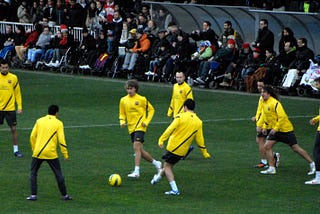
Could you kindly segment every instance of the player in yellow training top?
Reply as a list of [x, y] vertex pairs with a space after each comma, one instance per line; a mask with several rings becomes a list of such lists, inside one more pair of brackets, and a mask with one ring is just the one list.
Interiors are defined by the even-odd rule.
[[[267, 131], [268, 130], [267, 134], [263, 134], [262, 132], [262, 128], [258, 126], [256, 126], [256, 143], [257, 141], [260, 157], [260, 163], [254, 166], [256, 168], [266, 168], [268, 167], [268, 163], [264, 146], [267, 135], [271, 128], [267, 127]], [[255, 116], [254, 116], [250, 119], [257, 124], [259, 123], [259, 120], [261, 120], [262, 108], [262, 104], [263, 100], [261, 96], [260, 96]], [[262, 88], [265, 86], [264, 81], [263, 79], [259, 79], [257, 82], [257, 88], [260, 93], [261, 93]], [[277, 167], [278, 167], [280, 162], [280, 153], [276, 152], [274, 153], [275, 165]]]
[[[193, 93], [191, 88], [185, 81], [185, 74], [181, 71], [177, 71], [175, 75], [176, 81], [178, 82], [173, 85], [172, 95], [169, 108], [168, 109], [167, 116], [173, 118], [180, 113], [184, 112], [184, 102], [188, 99], [194, 99], [193, 97]], [[188, 151], [184, 157], [181, 159], [185, 159], [190, 153], [193, 149], [193, 145], [192, 147], [191, 145]]]
[[[320, 183], [320, 109], [319, 111], [319, 115], [310, 119], [309, 123], [312, 125], [314, 125], [318, 123], [318, 126], [314, 142], [313, 153], [313, 159], [314, 157], [316, 171], [314, 179], [310, 180], [305, 182], [305, 184], [312, 185], [319, 185]], [[319, 91], [320, 89], [320, 79], [319, 77], [314, 80], [314, 85]]]
[[257, 126], [262, 128], [262, 132], [266, 135], [270, 127], [270, 131], [266, 138], [265, 149], [269, 164], [269, 168], [266, 170], [260, 172], [263, 174], [276, 174], [275, 164], [272, 149], [274, 145], [278, 142], [282, 142], [286, 144], [291, 147], [291, 149], [302, 157], [308, 162], [310, 166], [310, 170], [307, 175], [315, 174], [315, 164], [307, 152], [298, 145], [296, 137], [294, 133], [294, 128], [287, 115], [282, 105], [279, 101], [277, 96], [271, 86], [264, 86], [261, 92], [261, 96], [263, 100], [262, 105], [262, 109], [261, 120], [258, 121]]
[[133, 172], [127, 175], [132, 178], [138, 178], [140, 175], [140, 165], [141, 157], [150, 162], [159, 170], [161, 170], [161, 162], [154, 159], [148, 152], [144, 150], [143, 146], [144, 140], [144, 135], [151, 120], [154, 114], [154, 109], [151, 103], [147, 99], [146, 97], [142, 96], [137, 93], [139, 88], [137, 80], [127, 80], [125, 87], [128, 94], [120, 99], [119, 110], [119, 115], [120, 125], [123, 129], [123, 127], [127, 126], [133, 144], [133, 148], [135, 153], [135, 167]]
[[174, 120], [169, 126], [163, 133], [159, 139], [158, 144], [160, 148], [164, 148], [164, 142], [168, 139], [168, 143], [166, 147], [166, 151], [162, 158], [165, 160], [164, 167], [159, 173], [155, 175], [151, 181], [153, 185], [160, 181], [163, 176], [166, 176], [169, 182], [171, 187], [170, 191], [165, 192], [165, 194], [170, 195], [180, 195], [178, 188], [174, 179], [174, 175], [172, 169], [175, 164], [178, 163], [181, 158], [185, 156], [188, 150], [194, 139], [195, 139], [197, 144], [205, 158], [210, 158], [211, 156], [207, 151], [204, 141], [202, 126], [202, 122], [194, 112], [195, 102], [191, 99], [187, 99], [184, 103], [184, 113], [178, 114], [174, 119]]
[[64, 128], [63, 123], [58, 119], [59, 107], [56, 105], [51, 105], [48, 109], [48, 114], [38, 119], [35, 124], [32, 130], [30, 137], [30, 141], [32, 152], [32, 158], [30, 174], [30, 183], [31, 195], [26, 199], [32, 201], [37, 200], [37, 179], [38, 171], [42, 163], [45, 161], [47, 162], [54, 173], [56, 178], [61, 195], [61, 200], [71, 200], [72, 198], [67, 193], [65, 182], [58, 157], [57, 148], [59, 144], [61, 153], [63, 154], [65, 161], [69, 158], [66, 141], [65, 142]]
[[[0, 64], [0, 72], [1, 70], [0, 79], [0, 125], [3, 124], [5, 118], [7, 123], [11, 130], [12, 135], [13, 147], [14, 156], [19, 157], [19, 158], [23, 156], [21, 152], [19, 151], [18, 146], [18, 136], [16, 127], [17, 123], [16, 113], [20, 114], [22, 111], [22, 99], [19, 82], [18, 78], [16, 75], [9, 72], [9, 63], [3, 59]], [[17, 104], [17, 113], [16, 111], [16, 103]]]

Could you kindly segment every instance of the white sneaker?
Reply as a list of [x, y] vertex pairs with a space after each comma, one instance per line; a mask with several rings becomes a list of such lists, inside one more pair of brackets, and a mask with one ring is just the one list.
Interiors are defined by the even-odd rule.
[[166, 195], [180, 195], [179, 191], [170, 190], [170, 191], [165, 192]]
[[201, 84], [205, 84], [205, 82], [199, 77], [195, 79], [197, 80], [197, 82]]
[[162, 163], [159, 161], [157, 161], [155, 165], [156, 169], [157, 169], [158, 173], [160, 173], [162, 169]]
[[305, 184], [313, 185], [317, 185], [320, 184], [320, 181], [316, 179], [312, 179], [314, 180], [306, 181]]
[[278, 168], [280, 163], [280, 153], [275, 153], [274, 155], [275, 163], [275, 167]]
[[133, 172], [130, 174], [128, 174], [128, 177], [133, 178], [139, 178], [140, 176], [141, 175], [137, 172]]
[[309, 170], [308, 175], [310, 175], [315, 174], [316, 170], [314, 162], [311, 166], [310, 164], [310, 172]]
[[259, 172], [262, 174], [276, 174], [276, 170], [275, 169], [273, 170], [270, 169], [270, 166], [267, 170], [261, 171]]
[[53, 63], [51, 60], [49, 63], [44, 63], [46, 66], [51, 67], [52, 67]]
[[161, 179], [162, 178], [159, 174], [159, 172], [157, 175], [156, 173], [151, 181], [151, 184], [154, 185], [158, 183]]
[[52, 67], [59, 67], [60, 66], [60, 62], [58, 61], [54, 62], [56, 63], [52, 63]]

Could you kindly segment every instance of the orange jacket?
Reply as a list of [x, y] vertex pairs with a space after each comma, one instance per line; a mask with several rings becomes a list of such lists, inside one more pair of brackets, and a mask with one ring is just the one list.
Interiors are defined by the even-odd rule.
[[[131, 50], [132, 52], [136, 53], [140, 52], [144, 53], [144, 52], [148, 51], [148, 50], [150, 47], [150, 41], [147, 37], [147, 34], [143, 34], [139, 40]], [[138, 42], [140, 43], [140, 47], [138, 49]]]

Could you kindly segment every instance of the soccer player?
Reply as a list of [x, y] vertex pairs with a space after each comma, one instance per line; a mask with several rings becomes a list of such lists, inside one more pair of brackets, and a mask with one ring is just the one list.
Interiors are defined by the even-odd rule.
[[30, 141], [32, 152], [32, 157], [30, 175], [30, 183], [31, 195], [26, 199], [32, 201], [37, 201], [37, 179], [38, 171], [42, 163], [45, 161], [47, 162], [54, 173], [56, 178], [61, 195], [61, 200], [70, 200], [73, 198], [67, 194], [67, 190], [65, 185], [65, 181], [62, 172], [59, 159], [58, 160], [57, 146], [60, 145], [60, 150], [63, 155], [65, 160], [68, 160], [69, 157], [64, 132], [64, 126], [62, 122], [58, 118], [59, 107], [56, 105], [50, 105], [48, 108], [48, 114], [38, 119], [35, 124], [32, 130], [30, 137]]
[[137, 81], [133, 79], [126, 81], [125, 88], [128, 94], [120, 99], [119, 110], [119, 116], [120, 124], [121, 128], [128, 126], [128, 131], [131, 137], [132, 142], [135, 155], [135, 167], [133, 172], [127, 175], [131, 178], [138, 178], [140, 175], [140, 165], [141, 157], [150, 162], [156, 167], [159, 172], [161, 169], [162, 163], [154, 159], [148, 152], [144, 150], [143, 146], [144, 140], [144, 136], [148, 126], [152, 119], [154, 114], [154, 109], [151, 103], [147, 99], [147, 98], [138, 94], [139, 85]]
[[159, 139], [158, 144], [160, 148], [164, 148], [164, 142], [168, 139], [168, 143], [166, 147], [166, 151], [162, 158], [165, 160], [164, 167], [159, 173], [155, 175], [151, 181], [151, 185], [158, 183], [163, 176], [166, 176], [168, 180], [171, 187], [170, 191], [165, 192], [166, 195], [180, 195], [178, 188], [174, 179], [174, 175], [172, 169], [175, 164], [178, 163], [181, 158], [185, 156], [188, 150], [194, 139], [195, 139], [198, 146], [203, 154], [204, 158], [210, 158], [211, 156], [208, 152], [205, 146], [202, 127], [202, 121], [198, 117], [194, 111], [195, 107], [195, 102], [191, 99], [187, 99], [184, 103], [184, 113], [179, 114], [175, 117], [173, 121], [169, 126], [163, 133]]
[[[19, 158], [23, 157], [22, 153], [18, 150], [18, 136], [16, 127], [17, 123], [16, 113], [21, 114], [22, 112], [22, 97], [18, 78], [16, 75], [9, 72], [9, 64], [6, 60], [1, 60], [0, 65], [0, 73], [1, 71], [0, 78], [0, 124], [3, 124], [5, 118], [7, 123], [11, 130], [12, 135], [13, 147], [13, 152], [15, 156]], [[17, 106], [17, 112], [16, 109], [16, 104]]]
[[[257, 131], [256, 139], [256, 143], [257, 141], [260, 157], [261, 159], [259, 164], [255, 165], [256, 168], [266, 168], [268, 167], [268, 163], [264, 146], [267, 135], [264, 135], [262, 132], [262, 128], [258, 126], [256, 126], [256, 133]], [[261, 118], [262, 104], [263, 100], [261, 96], [260, 96], [256, 113], [257, 114], [250, 119], [257, 124]], [[261, 93], [262, 88], [265, 86], [264, 81], [263, 79], [259, 79], [257, 82], [257, 88], [260, 93]], [[280, 153], [276, 152], [274, 155], [275, 162], [275, 166], [278, 167], [280, 162]], [[270, 131], [270, 127], [267, 127], [267, 130]]]
[[[316, 125], [314, 124], [319, 123], [317, 130], [315, 139], [314, 144], [313, 153], [313, 157], [315, 161], [316, 174], [314, 179], [305, 182], [305, 184], [309, 184], [314, 185], [320, 184], [320, 122], [320, 113], [319, 111], [319, 115], [311, 119], [310, 122], [311, 125]], [[314, 80], [316, 89], [317, 88], [320, 89], [320, 78], [318, 78]]]
[[[193, 97], [193, 93], [191, 88], [185, 81], [185, 74], [181, 71], [177, 71], [176, 74], [176, 81], [178, 82], [173, 85], [172, 95], [169, 108], [168, 109], [167, 116], [173, 118], [180, 113], [182, 113], [184, 110], [183, 106], [185, 101], [188, 99], [194, 99]], [[192, 147], [191, 145], [187, 153], [182, 159], [185, 159], [190, 153], [193, 149], [193, 145]]]
[[259, 120], [257, 125], [262, 128], [262, 133], [267, 135], [267, 129], [270, 128], [270, 131], [266, 138], [266, 142], [264, 145], [269, 164], [269, 168], [267, 170], [261, 171], [261, 174], [276, 174], [276, 170], [275, 165], [272, 149], [275, 144], [280, 141], [290, 146], [292, 150], [301, 156], [309, 163], [310, 169], [308, 175], [315, 174], [315, 164], [307, 152], [298, 145], [296, 137], [294, 133], [294, 128], [287, 115], [281, 103], [279, 102], [278, 98], [271, 86], [264, 86], [261, 91], [262, 103], [262, 109], [261, 120]]

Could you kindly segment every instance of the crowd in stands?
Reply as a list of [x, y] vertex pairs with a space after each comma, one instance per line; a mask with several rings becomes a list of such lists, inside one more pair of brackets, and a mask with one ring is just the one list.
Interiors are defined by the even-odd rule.
[[[256, 91], [255, 84], [260, 78], [264, 78], [267, 84], [278, 86], [286, 90], [296, 87], [299, 79], [309, 67], [310, 60], [318, 59], [315, 54], [308, 46], [308, 41], [304, 38], [295, 38], [293, 30], [288, 27], [282, 29], [280, 41], [275, 41], [274, 33], [269, 28], [268, 20], [262, 18], [259, 23], [259, 31], [255, 41], [243, 41], [242, 37], [237, 30], [233, 28], [231, 21], [227, 20], [223, 23], [224, 32], [218, 36], [209, 21], [203, 20], [202, 29], [196, 29], [191, 32], [185, 32], [178, 25], [170, 14], [163, 8], [151, 11], [147, 4], [136, 5], [133, 1], [120, 1], [116, 4], [114, 0], [97, 1], [75, 0], [62, 1], [46, 0], [34, 1], [32, 5], [28, 5], [29, 1], [23, 0], [21, 2], [13, 0], [8, 4], [4, 0], [0, 0], [0, 17], [2, 21], [13, 21], [34, 24], [34, 30], [30, 31], [19, 25], [14, 29], [10, 24], [6, 25], [6, 32], [0, 35], [0, 58], [7, 58], [11, 60], [14, 66], [28, 69], [71, 68], [83, 73], [87, 72], [97, 74], [157, 81], [174, 82], [175, 71], [183, 70], [188, 78], [188, 83], [195, 86], [232, 88], [252, 92]], [[82, 27], [82, 41], [76, 41], [69, 31], [70, 27]], [[53, 32], [51, 26], [60, 26], [59, 31]], [[279, 42], [279, 50], [274, 50], [274, 42]], [[5, 12], [15, 10], [15, 13]]]

